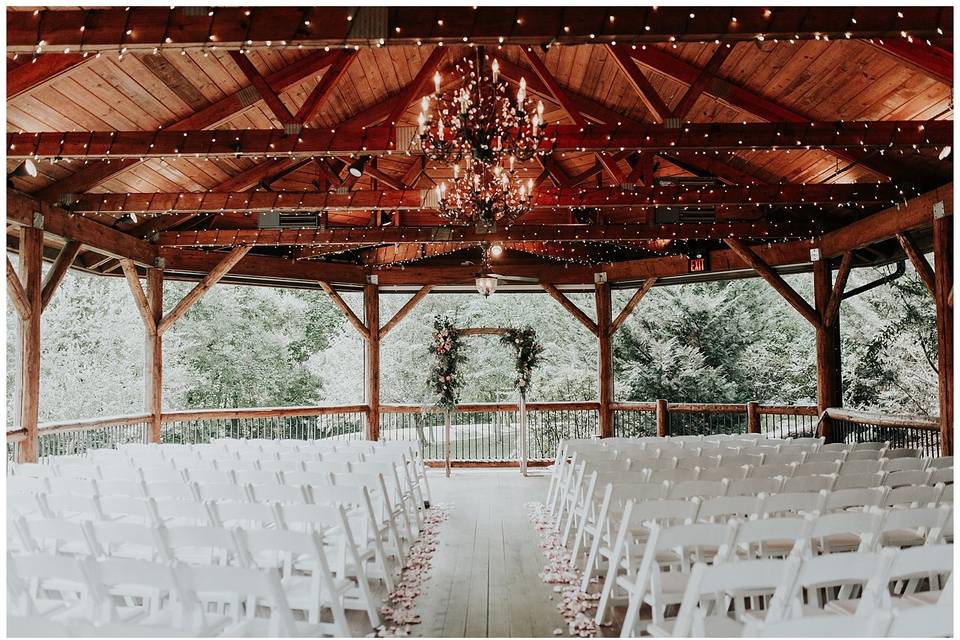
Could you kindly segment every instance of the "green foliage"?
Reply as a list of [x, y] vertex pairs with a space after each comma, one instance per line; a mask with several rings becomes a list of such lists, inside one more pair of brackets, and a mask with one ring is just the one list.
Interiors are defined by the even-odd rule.
[[518, 329], [510, 329], [501, 338], [500, 342], [513, 348], [516, 354], [515, 361], [516, 376], [514, 380], [514, 386], [524, 398], [529, 390], [533, 372], [540, 362], [544, 348], [537, 340], [535, 331], [530, 326]]
[[465, 360], [465, 356], [462, 352], [462, 342], [459, 330], [449, 318], [437, 315], [434, 320], [434, 331], [430, 352], [435, 356], [436, 362], [429, 380], [437, 397], [437, 406], [449, 409], [453, 409], [457, 405], [464, 380], [459, 368], [460, 364]]

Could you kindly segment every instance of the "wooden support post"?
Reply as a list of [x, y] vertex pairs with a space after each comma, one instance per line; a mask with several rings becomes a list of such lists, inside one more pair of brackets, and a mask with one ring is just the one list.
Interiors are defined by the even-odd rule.
[[598, 359], [599, 419], [599, 434], [601, 438], [613, 437], [612, 413], [610, 407], [614, 397], [613, 353], [611, 336], [612, 310], [611, 289], [609, 283], [604, 282], [595, 284], [595, 296], [596, 304], [599, 348], [598, 353]]
[[908, 233], [900, 233], [896, 236], [905, 252], [916, 270], [918, 275], [932, 296], [936, 295], [935, 275], [933, 270], [916, 244]]
[[365, 346], [365, 400], [368, 406], [366, 438], [370, 440], [379, 440], [380, 363], [379, 288], [377, 284], [367, 283], [364, 287], [364, 319], [368, 336]]
[[658, 399], [656, 402], [656, 416], [657, 436], [662, 437], [666, 437], [668, 434], [668, 405], [666, 399]]
[[[149, 332], [145, 330], [144, 373], [145, 386], [144, 403], [145, 411], [150, 414], [149, 442], [160, 443], [161, 439], [162, 396], [163, 386], [163, 361], [162, 334], [158, 331]], [[163, 270], [158, 268], [148, 268], [146, 298], [154, 325], [158, 326], [163, 314]]]
[[[842, 407], [842, 375], [841, 370], [839, 317], [837, 317], [829, 327], [822, 323], [816, 324], [817, 392], [818, 412], [822, 414], [828, 407]], [[818, 314], [825, 315], [829, 305], [833, 288], [831, 267], [828, 260], [822, 259], [813, 263], [814, 289], [815, 306]], [[820, 426], [820, 434], [830, 440], [830, 419], [825, 417]]]
[[40, 340], [42, 305], [42, 281], [43, 229], [34, 227], [23, 227], [21, 231], [19, 253], [21, 274], [26, 308], [29, 312], [19, 318], [20, 348], [20, 364], [18, 393], [20, 426], [25, 431], [26, 439], [22, 442], [20, 450], [20, 462], [36, 462], [38, 457], [38, 428], [40, 385]]
[[935, 292], [938, 341], [939, 401], [941, 432], [940, 433], [941, 455], [953, 455], [953, 401], [954, 397], [953, 380], [953, 308], [952, 303], [953, 281], [953, 219], [951, 213], [937, 215], [936, 205], [933, 225], [934, 239]]
[[760, 434], [760, 420], [759, 403], [755, 401], [749, 401], [746, 406], [747, 412], [747, 432], [751, 434]]

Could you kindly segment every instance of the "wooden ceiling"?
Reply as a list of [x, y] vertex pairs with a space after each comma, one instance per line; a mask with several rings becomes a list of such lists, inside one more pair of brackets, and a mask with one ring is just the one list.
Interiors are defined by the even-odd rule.
[[[536, 181], [546, 203], [517, 222], [517, 232], [493, 238], [508, 243], [504, 260], [601, 263], [686, 252], [716, 245], [721, 237], [790, 239], [814, 237], [952, 180], [952, 158], [939, 160], [940, 149], [952, 140], [952, 9], [934, 8], [852, 10], [774, 8], [771, 17], [744, 8], [740, 17], [697, 7], [679, 30], [675, 8], [650, 9], [512, 10], [513, 31], [502, 37], [485, 24], [505, 19], [490, 8], [390, 9], [386, 14], [353, 14], [344, 8], [306, 9], [297, 16], [310, 27], [292, 35], [254, 10], [246, 17], [250, 43], [232, 33], [227, 11], [164, 10], [168, 31], [156, 33], [149, 16], [131, 11], [118, 26], [123, 9], [8, 10], [8, 175], [36, 150], [39, 175], [10, 177], [13, 188], [134, 236], [181, 247], [188, 232], [208, 232], [193, 244], [207, 246], [231, 244], [210, 233], [257, 229], [257, 211], [278, 208], [277, 194], [314, 203], [294, 208], [324, 212], [325, 225], [351, 227], [306, 245], [301, 237], [258, 243], [252, 254], [279, 255], [309, 262], [358, 264], [376, 270], [414, 263], [441, 268], [485, 242], [482, 237], [406, 236], [405, 228], [437, 226], [437, 215], [421, 206], [416, 193], [449, 176], [450, 168], [409, 153], [364, 150], [364, 145], [382, 131], [414, 124], [425, 81], [439, 68], [448, 87], [457, 83], [451, 65], [483, 43], [513, 84], [524, 78], [530, 91], [544, 102], [546, 119], [572, 131], [577, 124], [612, 132], [608, 152], [582, 151], [577, 143], [521, 168], [522, 176]], [[167, 135], [203, 140], [201, 131], [280, 130], [302, 124], [304, 139], [331, 131], [360, 134], [354, 153], [257, 153], [253, 144], [236, 154], [153, 153]], [[656, 230], [650, 205], [669, 201], [654, 185], [657, 178], [713, 175], [727, 195], [709, 232]], [[774, 145], [759, 136], [771, 122], [790, 134], [842, 121], [853, 122], [892, 143]], [[711, 124], [711, 143], [644, 146], [644, 136]], [[353, 41], [342, 25], [372, 16], [392, 26], [382, 46], [375, 40]], [[106, 153], [93, 154], [95, 137], [87, 133], [144, 132], [145, 152], [111, 142]], [[168, 205], [206, 191], [232, 194], [234, 206]], [[576, 238], [577, 221], [589, 225], [636, 225], [619, 236], [591, 231]], [[33, 133], [61, 133], [56, 151], [30, 147]], [[916, 148], [906, 137], [907, 120], [926, 127]], [[593, 34], [564, 31], [562, 24], [587, 25], [591, 19], [602, 25]], [[568, 226], [565, 236], [536, 235], [535, 226]], [[359, 180], [346, 171], [355, 158], [369, 156]], [[253, 207], [244, 198], [272, 194], [271, 206]], [[750, 136], [746, 144], [720, 144], [724, 134]], [[632, 23], [653, 27], [627, 40]], [[830, 192], [825, 185], [861, 185], [860, 189]], [[102, 261], [93, 267], [117, 273], [116, 261]], [[614, 191], [622, 193], [615, 205], [597, 206]], [[81, 194], [131, 194], [101, 201]], [[119, 219], [127, 210], [140, 212], [136, 223]], [[818, 195], [798, 194], [804, 185], [816, 185]], [[200, 22], [214, 38], [199, 42]], [[751, 193], [772, 184], [759, 202]], [[586, 206], [588, 220], [575, 217]], [[394, 204], [404, 196], [411, 207]]]

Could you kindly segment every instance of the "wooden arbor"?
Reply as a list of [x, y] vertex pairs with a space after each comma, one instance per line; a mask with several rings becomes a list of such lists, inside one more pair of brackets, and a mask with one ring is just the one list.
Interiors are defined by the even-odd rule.
[[[216, 8], [202, 15], [179, 8], [11, 11], [8, 15], [8, 95], [8, 247], [21, 252], [19, 276], [8, 267], [8, 287], [24, 329], [21, 424], [35, 436], [38, 368], [37, 289], [42, 306], [54, 288], [36, 283], [41, 258], [55, 259], [51, 283], [70, 267], [127, 279], [147, 331], [147, 406], [155, 439], [161, 423], [162, 334], [216, 281], [325, 288], [365, 340], [367, 436], [379, 435], [379, 342], [430, 289], [470, 290], [479, 252], [496, 243], [505, 251], [495, 271], [551, 295], [597, 338], [601, 435], [612, 435], [613, 369], [611, 338], [651, 287], [693, 278], [763, 276], [817, 331], [819, 408], [835, 407], [841, 401], [837, 319], [849, 270], [909, 255], [937, 301], [940, 348], [942, 443], [949, 450], [952, 413], [952, 164], [945, 146], [952, 144], [952, 11], [950, 7], [770, 9], [597, 8], [313, 8], [244, 13], [244, 8]], [[478, 44], [497, 54], [503, 76], [545, 103], [551, 153], [520, 169], [535, 184], [531, 212], [491, 233], [445, 223], [425, 196], [451, 169], [426, 160], [410, 142], [420, 97], [438, 70], [444, 91], [459, 87], [450, 65]], [[173, 278], [199, 282], [196, 289], [164, 316], [161, 301], [162, 281]], [[413, 300], [381, 327], [378, 295], [387, 290], [417, 292]], [[815, 299], [803, 300], [781, 277], [793, 271], [813, 271]], [[570, 290], [595, 292], [596, 314], [586, 314], [566, 297]], [[364, 290], [364, 313], [350, 311], [337, 291]], [[637, 289], [624, 310], [612, 309], [611, 289]], [[293, 226], [261, 224], [261, 214], [301, 217]], [[22, 176], [15, 164], [29, 159], [40, 164], [40, 176]], [[690, 254], [702, 255], [706, 272], [690, 274]], [[813, 54], [818, 73], [801, 75]], [[853, 66], [884, 79], [870, 83]], [[802, 85], [801, 97], [779, 88]], [[921, 261], [932, 245], [934, 265]]]

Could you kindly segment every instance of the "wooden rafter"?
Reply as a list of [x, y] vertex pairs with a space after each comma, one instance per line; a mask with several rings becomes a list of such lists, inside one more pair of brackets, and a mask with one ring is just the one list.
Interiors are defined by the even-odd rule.
[[[950, 7], [818, 7], [815, 13], [807, 7], [738, 7], [734, 22], [729, 6], [698, 7], [693, 17], [688, 7], [578, 7], [574, 17], [567, 7], [475, 7], [465, 20], [463, 7], [430, 7], [407, 7], [387, 14], [380, 42], [386, 45], [469, 41], [474, 44], [591, 44], [615, 41], [642, 43], [727, 40], [786, 39], [900, 38], [902, 33], [935, 41], [952, 38], [952, 12]], [[353, 31], [354, 23], [375, 23], [374, 8], [336, 7], [271, 7], [269, 11], [250, 12], [244, 7], [217, 7], [211, 16], [206, 12], [188, 13], [181, 7], [145, 6], [122, 8], [11, 11], [8, 16], [7, 43], [8, 51], [34, 53], [40, 42], [51, 49], [117, 50], [124, 45], [134, 50], [165, 46], [182, 47], [210, 47], [212, 37], [217, 46], [230, 49], [254, 47], [316, 47], [369, 44], [369, 33]]]
[[848, 251], [843, 254], [835, 279], [828, 304], [824, 312], [821, 320], [824, 327], [831, 328], [835, 324], [852, 264], [853, 255], [853, 251]]
[[78, 242], [74, 241], [68, 241], [63, 247], [43, 280], [41, 295], [41, 308], [45, 309], [49, 303], [81, 249], [82, 245]]
[[409, 313], [432, 289], [432, 285], [425, 285], [416, 292], [394, 315], [389, 321], [380, 328], [379, 333], [381, 341], [387, 334], [387, 333], [403, 320]]
[[318, 281], [318, 283], [344, 315], [353, 327], [356, 329], [363, 339], [369, 341], [371, 334], [367, 327], [353, 311], [346, 302], [332, 286], [324, 281]]
[[541, 283], [542, 288], [565, 309], [569, 312], [594, 335], [599, 336], [599, 330], [598, 325], [575, 304], [553, 285], [548, 283]]
[[7, 269], [6, 273], [7, 279], [7, 289], [11, 300], [20, 318], [23, 320], [29, 319], [31, 312], [31, 307], [22, 282], [8, 256], [7, 258]]
[[611, 322], [609, 330], [610, 336], [614, 335], [627, 319], [639, 303], [652, 288], [656, 282], [657, 278], [652, 277], [645, 280], [643, 284], [631, 297], [616, 318]]
[[298, 122], [287, 106], [283, 102], [267, 80], [259, 71], [250, 59], [243, 53], [239, 51], [230, 51], [230, 56], [241, 70], [250, 83], [255, 89], [282, 126]]
[[[630, 128], [606, 125], [594, 125], [584, 128], [574, 125], [547, 125], [542, 149], [557, 152], [619, 152], [623, 149], [668, 151], [673, 150], [788, 150], [820, 148], [842, 152], [846, 149], [870, 150], [937, 149], [952, 142], [952, 120], [936, 120], [922, 123], [907, 121], [875, 121], [688, 124], [682, 129], [672, 129], [659, 125]], [[286, 136], [282, 130], [215, 130], [179, 131], [11, 132], [7, 134], [8, 158], [92, 158], [169, 157], [198, 154], [210, 157], [263, 156], [292, 158], [322, 155], [385, 155], [396, 150], [396, 129], [382, 126], [359, 131], [345, 128], [304, 130], [299, 136]]]
[[83, 55], [76, 53], [45, 53], [7, 70], [7, 100], [12, 99], [41, 87], [87, 60]]
[[674, 118], [682, 119], [686, 118], [696, 102], [703, 93], [707, 85], [719, 72], [721, 66], [733, 50], [733, 45], [728, 43], [718, 45], [708, 62], [700, 71], [694, 81], [687, 89], [674, 109], [672, 114]]
[[626, 47], [619, 45], [607, 45], [607, 50], [624, 73], [630, 84], [641, 101], [656, 121], [663, 123], [673, 114], [669, 107], [663, 100], [631, 58]]
[[164, 316], [157, 325], [157, 333], [162, 335], [195, 303], [211, 288], [225, 276], [250, 250], [251, 246], [237, 246], [222, 258], [218, 264], [210, 270], [196, 286], [181, 299], [173, 309]]
[[911, 41], [904, 38], [889, 38], [870, 41], [871, 46], [875, 47], [914, 69], [919, 71], [938, 81], [953, 86], [953, 56], [952, 52], [944, 48], [928, 44], [917, 39]]
[[935, 275], [933, 269], [910, 235], [907, 233], [898, 233], [896, 236], [902, 247], [916, 270], [918, 275], [932, 296], [936, 295], [935, 286]]
[[146, 330], [149, 335], [157, 335], [158, 325], [146, 295], [141, 285], [140, 278], [136, 268], [133, 262], [127, 259], [122, 259], [119, 261], [131, 292], [133, 296], [135, 304], [143, 322]]
[[[35, 193], [40, 200], [53, 201], [62, 193], [80, 193], [94, 187], [130, 167], [138, 163], [138, 159], [128, 158], [106, 163], [93, 163]], [[188, 116], [165, 126], [166, 130], [179, 131], [210, 128], [218, 125], [252, 106], [246, 97], [252, 87], [248, 86], [213, 103]], [[336, 56], [336, 52], [319, 51], [309, 55], [267, 76], [267, 81], [274, 92], [281, 92], [295, 85], [328, 66]]]
[[765, 280], [796, 310], [815, 327], [819, 327], [822, 323], [816, 310], [793, 289], [788, 283], [748, 246], [739, 240], [729, 238], [724, 240], [730, 249], [753, 269]]
[[391, 125], [397, 124], [404, 113], [411, 104], [419, 98], [433, 76], [446, 54], [446, 49], [442, 47], [436, 47], [424, 63], [413, 80], [403, 91], [400, 95], [400, 99], [396, 102], [386, 119], [387, 123]]
[[326, 71], [323, 76], [303, 103], [295, 116], [295, 121], [306, 126], [311, 122], [322, 106], [332, 93], [338, 82], [346, 73], [357, 56], [356, 51], [340, 51], [340, 55]]

